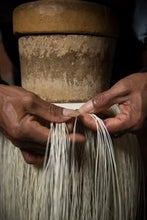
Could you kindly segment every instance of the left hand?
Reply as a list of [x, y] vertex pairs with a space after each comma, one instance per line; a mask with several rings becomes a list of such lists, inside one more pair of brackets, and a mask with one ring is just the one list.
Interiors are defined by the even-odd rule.
[[72, 124], [71, 118], [64, 116], [65, 109], [58, 107], [43, 100], [36, 95], [20, 87], [3, 85], [0, 85], [0, 130], [15, 146], [19, 147], [23, 154], [24, 158], [27, 163], [34, 164], [40, 164], [41, 160], [43, 162], [46, 145], [47, 140], [50, 130], [50, 123], [54, 122], [58, 123], [65, 122], [69, 128], [69, 136], [70, 140], [76, 142], [74, 143], [79, 143], [83, 141], [83, 137], [79, 134], [72, 135], [72, 126], [71, 128], [70, 123]]

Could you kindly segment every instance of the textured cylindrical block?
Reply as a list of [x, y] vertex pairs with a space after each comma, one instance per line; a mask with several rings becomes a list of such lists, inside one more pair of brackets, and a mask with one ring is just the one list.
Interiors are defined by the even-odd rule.
[[43, 1], [37, 1], [24, 4], [21, 5], [15, 9], [13, 17], [13, 28], [15, 34], [26, 34], [31, 33], [33, 34], [52, 33], [89, 34], [99, 35], [113, 37], [118, 37], [118, 23], [114, 13], [113, 13], [111, 9], [102, 5], [91, 2], [93, 1], [86, 2], [88, 1], [70, 0], [45, 0]]
[[86, 1], [72, 0], [47, 0], [24, 4], [15, 9], [13, 19], [14, 33], [20, 35], [19, 44], [21, 66], [22, 82], [23, 87], [37, 94], [44, 99], [51, 102], [84, 102], [86, 101], [97, 93], [108, 88], [109, 84], [115, 46], [117, 35], [118, 37], [118, 25], [114, 13], [108, 8], [102, 5]]
[[23, 87], [37, 94], [46, 100], [53, 102], [82, 102], [87, 100], [97, 93], [108, 88], [110, 79], [112, 63], [115, 45], [115, 39], [95, 36], [73, 35], [44, 35], [40, 36], [24, 36], [19, 39], [19, 49], [21, 65], [22, 83]]

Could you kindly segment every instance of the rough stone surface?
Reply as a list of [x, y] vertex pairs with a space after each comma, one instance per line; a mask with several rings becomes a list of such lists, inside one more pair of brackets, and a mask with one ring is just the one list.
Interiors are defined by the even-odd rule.
[[109, 38], [91, 36], [75, 35], [43, 35], [41, 36], [27, 36], [19, 38], [19, 45], [21, 66], [22, 82], [23, 87], [37, 94], [46, 100], [53, 102], [82, 102], [87, 100], [97, 93], [108, 88], [110, 79], [112, 63], [115, 46], [115, 39]]

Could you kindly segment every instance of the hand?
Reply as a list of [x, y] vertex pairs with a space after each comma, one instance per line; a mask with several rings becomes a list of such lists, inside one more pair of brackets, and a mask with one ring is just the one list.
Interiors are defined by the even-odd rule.
[[[0, 106], [1, 110], [0, 115], [0, 128], [1, 132], [5, 135], [11, 140], [13, 144], [20, 148], [27, 163], [34, 164], [41, 164], [43, 160], [45, 151], [46, 144], [49, 133], [49, 126], [50, 126], [49, 122], [67, 122], [67, 125], [71, 123], [70, 118], [63, 115], [63, 109], [47, 102], [41, 99], [36, 95], [30, 92], [29, 92], [22, 88], [13, 86], [8, 86], [0, 85]], [[79, 134], [75, 135], [75, 137], [70, 133], [70, 139], [76, 141], [74, 142], [79, 142], [83, 141], [83, 137]]]
[[97, 114], [101, 113], [109, 108], [114, 104], [118, 104], [121, 113], [114, 117], [106, 118], [104, 121], [107, 128], [110, 133], [114, 133], [128, 131], [135, 131], [140, 129], [144, 124], [147, 117], [147, 73], [137, 73], [129, 76], [123, 79], [116, 83], [113, 87], [106, 91], [97, 95], [82, 106], [78, 111], [82, 114], [81, 119], [84, 124], [92, 129], [96, 129], [94, 121], [88, 116], [84, 113], [93, 113]]

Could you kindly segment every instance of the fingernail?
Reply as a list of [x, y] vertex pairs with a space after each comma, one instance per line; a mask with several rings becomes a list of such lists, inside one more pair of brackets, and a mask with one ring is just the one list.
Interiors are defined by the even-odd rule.
[[63, 109], [63, 115], [66, 117], [76, 117], [80, 115], [80, 114], [79, 110], [65, 109]]
[[93, 110], [93, 104], [91, 100], [81, 106], [79, 110], [80, 114], [89, 113], [91, 113]]

